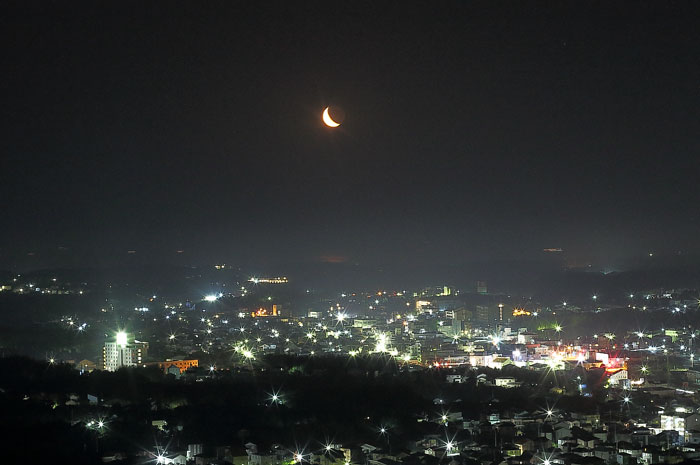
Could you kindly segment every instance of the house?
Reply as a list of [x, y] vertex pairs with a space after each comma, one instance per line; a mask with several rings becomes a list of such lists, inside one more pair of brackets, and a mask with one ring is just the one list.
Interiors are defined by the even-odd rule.
[[605, 446], [601, 445], [595, 447], [593, 451], [594, 456], [608, 463], [612, 462], [612, 461], [616, 460], [616, 449], [611, 446]]
[[513, 444], [519, 449], [521, 455], [527, 452], [535, 451], [534, 442], [532, 439], [525, 437], [518, 437], [513, 440]]
[[517, 456], [521, 455], [521, 450], [517, 445], [509, 443], [502, 445], [501, 451], [504, 456], [509, 457]]
[[636, 444], [629, 442], [621, 441], [617, 443], [618, 453], [619, 454], [621, 453], [630, 455], [630, 456], [635, 458], [641, 457], [642, 453], [642, 447]]
[[577, 426], [576, 426], [571, 429], [572, 436], [576, 439], [577, 443], [577, 447], [589, 449], [593, 449], [597, 442], [597, 438], [591, 433]]
[[495, 386], [505, 388], [514, 388], [518, 386], [514, 377], [499, 377], [495, 379]]
[[348, 460], [345, 453], [338, 448], [330, 447], [326, 449], [320, 454], [311, 454], [309, 462], [313, 464], [324, 465], [344, 465]]
[[86, 359], [80, 361], [75, 364], [76, 369], [82, 372], [87, 372], [89, 373], [98, 368], [96, 363]]

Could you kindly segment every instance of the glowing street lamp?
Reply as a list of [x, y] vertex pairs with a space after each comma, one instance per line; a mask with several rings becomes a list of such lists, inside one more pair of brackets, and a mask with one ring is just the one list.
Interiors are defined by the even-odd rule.
[[128, 343], [128, 337], [127, 333], [123, 331], [119, 331], [116, 335], [116, 344], [122, 348], [126, 347]]

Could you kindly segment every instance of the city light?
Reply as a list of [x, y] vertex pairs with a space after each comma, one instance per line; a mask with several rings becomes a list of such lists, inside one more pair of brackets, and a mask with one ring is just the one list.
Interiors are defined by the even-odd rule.
[[642, 8], [576, 3], [577, 10], [495, 2], [397, 2], [389, 7], [347, 2], [260, 7], [191, 2], [188, 7], [137, 11], [127, 2], [91, 2], [89, 9], [63, 1], [41, 9], [19, 2], [2, 10], [9, 39], [2, 61], [7, 83], [3, 193], [5, 216], [0, 279], [0, 358], [6, 463], [81, 461], [150, 465], [229, 463], [253, 465], [679, 465], [700, 458], [700, 372], [693, 365], [700, 338], [700, 191], [697, 187], [700, 86], [700, 2], [638, 2]]

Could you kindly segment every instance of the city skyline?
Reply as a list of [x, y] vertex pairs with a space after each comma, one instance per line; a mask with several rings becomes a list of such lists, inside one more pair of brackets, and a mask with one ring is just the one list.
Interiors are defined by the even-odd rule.
[[161, 465], [700, 465], [700, 239], [700, 190], [695, 179], [700, 167], [700, 3], [458, 0], [257, 1], [23, 1], [0, 4], [2, 87], [0, 196], [4, 220], [0, 233], [0, 429], [3, 463]]

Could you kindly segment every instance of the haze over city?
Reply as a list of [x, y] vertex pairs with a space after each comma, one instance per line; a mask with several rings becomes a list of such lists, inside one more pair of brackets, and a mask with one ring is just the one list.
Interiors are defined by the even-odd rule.
[[[7, 221], [1, 233], [0, 255], [7, 264], [25, 269], [141, 263], [203, 264], [219, 260], [290, 265], [332, 259], [367, 265], [457, 265], [477, 261], [542, 258], [544, 248], [562, 249], [567, 265], [611, 267], [645, 254], [697, 254], [699, 192], [695, 179], [698, 125], [698, 34], [693, 14], [673, 5], [517, 4], [494, 2], [452, 2], [439, 6], [417, 2], [355, 2], [341, 6], [310, 2], [212, 3], [171, 8], [166, 5], [18, 2], [5, 4], [3, 17], [5, 88], [2, 131], [6, 167], [1, 183]], [[320, 116], [326, 106], [339, 107], [347, 116], [336, 130], [323, 126]]]

